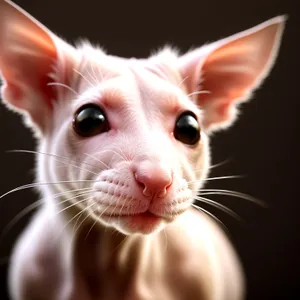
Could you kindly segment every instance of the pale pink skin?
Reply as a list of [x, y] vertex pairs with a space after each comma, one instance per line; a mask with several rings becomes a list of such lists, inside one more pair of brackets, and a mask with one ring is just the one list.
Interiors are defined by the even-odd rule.
[[[237, 104], [248, 99], [252, 91], [259, 86], [270, 70], [277, 55], [285, 17], [277, 17], [241, 33], [197, 49], [181, 56], [168, 47], [147, 59], [125, 59], [109, 56], [100, 49], [85, 42], [76, 48], [64, 42], [11, 2], [0, 0], [0, 68], [3, 80], [2, 94], [4, 101], [10, 108], [26, 114], [26, 122], [33, 130], [39, 143], [38, 151], [56, 156], [38, 154], [36, 168], [37, 182], [72, 181], [57, 184], [40, 186], [39, 190], [43, 198], [43, 204], [16, 244], [10, 266], [9, 284], [12, 300], [92, 300], [96, 299], [115, 300], [190, 300], [236, 300], [244, 298], [244, 281], [242, 269], [230, 241], [214, 221], [191, 206], [197, 191], [202, 187], [210, 167], [209, 134], [215, 130], [228, 127], [235, 120]], [[104, 110], [112, 128], [108, 132], [88, 138], [79, 137], [73, 130], [72, 121], [75, 111], [85, 103], [98, 103]], [[201, 129], [201, 141], [195, 146], [188, 146], [173, 138], [174, 125], [179, 114], [188, 109], [197, 115]]]

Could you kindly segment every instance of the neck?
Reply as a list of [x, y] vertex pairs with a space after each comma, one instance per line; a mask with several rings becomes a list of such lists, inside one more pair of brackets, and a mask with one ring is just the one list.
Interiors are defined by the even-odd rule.
[[98, 263], [100, 268], [104, 271], [113, 265], [111, 264], [118, 265], [118, 268], [126, 268], [128, 261], [140, 263], [151, 251], [153, 244], [153, 242], [160, 238], [160, 234], [146, 235], [148, 236], [140, 235], [125, 235], [119, 232], [114, 229], [102, 226], [95, 227], [91, 231], [89, 225], [85, 225], [77, 235], [74, 244], [74, 250], [77, 251], [78, 255], [86, 257], [89, 252], [91, 259], [93, 255], [94, 267], [96, 262]]
[[95, 226], [91, 229], [92, 224], [84, 224], [74, 238], [71, 251], [72, 259], [72, 267], [74, 267], [79, 277], [84, 281], [95, 296], [110, 294], [114, 287], [118, 285], [119, 294], [122, 290], [128, 294], [135, 293], [144, 282], [148, 285], [154, 285], [156, 280], [155, 276], [161, 267], [160, 256], [161, 248], [165, 248], [165, 236], [161, 233], [157, 233], [150, 235], [132, 235], [126, 236], [114, 229], [100, 226]]

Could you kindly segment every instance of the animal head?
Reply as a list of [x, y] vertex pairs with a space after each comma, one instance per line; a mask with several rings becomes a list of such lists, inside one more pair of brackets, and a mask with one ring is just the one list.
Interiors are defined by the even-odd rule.
[[43, 194], [51, 196], [47, 203], [75, 207], [100, 224], [113, 227], [126, 234], [135, 233], [147, 234], [158, 230], [191, 207], [195, 195], [207, 176], [209, 165], [209, 136], [211, 132], [228, 127], [235, 120], [238, 105], [247, 100], [269, 72], [277, 55], [284, 24], [284, 17], [277, 17], [248, 30], [199, 48], [182, 55], [170, 48], [165, 48], [146, 59], [125, 59], [108, 55], [103, 50], [86, 42], [73, 46], [65, 42], [11, 2], [0, 0], [0, 66], [3, 82], [1, 93], [5, 104], [24, 115], [27, 123], [35, 132], [40, 143], [37, 172], [38, 181], [58, 183], [41, 187]]

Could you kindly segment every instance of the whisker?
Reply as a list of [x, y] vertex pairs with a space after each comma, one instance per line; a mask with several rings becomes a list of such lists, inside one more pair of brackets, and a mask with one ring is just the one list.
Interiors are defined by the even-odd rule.
[[246, 194], [239, 192], [229, 190], [215, 189], [200, 189], [199, 194], [200, 192], [200, 196], [205, 195], [225, 195], [232, 196], [238, 198], [244, 199], [264, 207], [267, 207], [267, 204], [260, 200], [247, 194]]
[[[54, 154], [41, 152], [40, 151], [26, 150], [10, 150], [6, 152], [12, 152], [10, 153], [17, 152], [25, 153], [36, 154], [41, 154], [56, 158], [57, 161], [80, 169], [81, 170], [83, 170], [92, 173], [93, 175], [97, 175], [98, 174], [94, 172], [85, 168], [83, 168], [74, 164], [73, 164], [69, 162], [65, 162], [60, 160], [70, 160], [69, 158]], [[85, 164], [86, 164], [92, 167], [95, 167], [92, 165], [88, 164], [84, 162], [82, 163]]]
[[[41, 151], [27, 150], [21, 149], [18, 149], [14, 150], [8, 150], [5, 152], [12, 153], [23, 153], [36, 154], [40, 154], [44, 155], [51, 156], [65, 160], [67, 160], [69, 161], [70, 159], [71, 158], [55, 154], [43, 152]], [[85, 164], [90, 166], [93, 167], [95, 167], [94, 166], [85, 162], [81, 162], [75, 161], [73, 162]]]
[[43, 203], [45, 203], [41, 200], [39, 200], [29, 205], [20, 212], [6, 225], [2, 231], [0, 239], [1, 242], [7, 234], [13, 227], [16, 224], [25, 216]]
[[[86, 188], [74, 189], [73, 189], [62, 192], [57, 193], [51, 196], [52, 199], [54, 199], [66, 194], [77, 192], [83, 192], [81, 191], [85, 192], [88, 191], [90, 192], [94, 189], [91, 187]], [[76, 194], [78, 195], [81, 193]], [[63, 201], [64, 202], [59, 202], [61, 203], [65, 202]]]
[[[88, 232], [86, 236], [87, 237], [88, 235], [94, 227], [99, 220], [111, 206], [112, 205], [108, 205], [101, 213], [100, 216], [97, 217], [97, 218]], [[106, 230], [106, 225], [105, 227], [105, 232]]]
[[202, 90], [200, 91], [196, 91], [191, 93], [187, 95], [188, 97], [201, 94], [210, 94], [213, 92], [206, 90]]
[[[42, 198], [29, 205], [19, 212], [5, 227], [2, 232], [0, 237], [0, 241], [2, 240], [13, 227], [15, 225], [25, 216], [31, 211], [43, 204], [45, 198]], [[77, 195], [78, 197], [83, 195], [93, 190], [90, 188], [86, 188], [84, 189], [71, 190], [59, 193], [53, 195], [52, 198], [53, 199], [57, 198], [65, 194], [73, 192], [76, 192], [89, 189], [89, 191], [88, 192], [86, 191]], [[76, 198], [76, 197], [72, 198], [69, 198], [59, 203], [61, 204], [68, 201], [73, 199]]]
[[210, 205], [217, 208], [226, 213], [227, 213], [234, 218], [239, 221], [243, 221], [243, 220], [239, 215], [229, 208], [222, 204], [210, 199], [204, 197], [196, 196], [195, 199], [196, 200]]
[[53, 185], [65, 183], [72, 183], [89, 182], [95, 182], [98, 180], [81, 180], [71, 181], [65, 180], [67, 181], [49, 182], [42, 182], [27, 184], [20, 186], [9, 191], [5, 193], [0, 196], [0, 199], [6, 196], [15, 192], [27, 189], [34, 188], [45, 185]]
[[[115, 210], [119, 205], [119, 203], [121, 196], [120, 194], [115, 204], [115, 206], [112, 211], [110, 215], [110, 218], [113, 214], [114, 215]], [[123, 209], [124, 206], [125, 200], [122, 207]]]
[[203, 212], [209, 216], [222, 226], [223, 229], [228, 233], [229, 233], [229, 230], [228, 229], [222, 221], [220, 220], [214, 215], [208, 211], [201, 207], [197, 206], [193, 204], [191, 205], [198, 210]]
[[[222, 161], [218, 163], [214, 164], [208, 167], [210, 168], [207, 169], [213, 169], [221, 166], [233, 160], [231, 159], [233, 158], [229, 158], [227, 159]], [[204, 170], [203, 168], [198, 168], [200, 169], [195, 169], [193, 170], [195, 173], [200, 172]]]
[[[120, 214], [118, 218], [118, 222], [120, 218], [121, 213], [122, 214], [124, 207], [126, 203], [126, 201], [124, 200], [122, 205], [120, 209], [120, 213], [118, 214]], [[118, 198], [116, 206], [118, 206], [119, 202], [120, 199], [122, 195], [121, 194]], [[133, 199], [133, 197], [130, 198]], [[130, 201], [127, 202], [130, 203]], [[127, 200], [127, 197], [126, 198]]]
[[[75, 236], [74, 235], [74, 231], [78, 222], [80, 219], [83, 214], [84, 216], [84, 213], [89, 209], [87, 208], [91, 206], [90, 204], [88, 207], [87, 205], [84, 209], [80, 209], [79, 213], [76, 214], [76, 216], [79, 215], [75, 222], [74, 226], [73, 224], [72, 236]], [[73, 219], [72, 217], [71, 221]], [[92, 199], [91, 197], [90, 199]], [[72, 238], [73, 241], [73, 237]]]
[[85, 241], [86, 240], [88, 236], [94, 227], [97, 223], [99, 219], [99, 217], [97, 217], [91, 226], [85, 237]]
[[98, 83], [96, 78], [92, 76], [92, 75], [88, 69], [87, 67], [86, 70], [86, 71], [91, 79], [93, 80], [93, 86], [97, 85]]
[[[58, 215], [67, 210], [81, 203], [86, 201], [86, 198], [85, 198], [81, 200], [71, 204], [69, 206], [65, 207], [58, 212], [57, 211], [57, 215]], [[61, 204], [68, 201], [73, 200], [77, 198], [83, 197], [82, 196], [90, 193], [90, 191], [88, 191], [83, 193], [82, 193], [73, 197], [67, 199], [59, 203], [60, 204]], [[88, 199], [90, 199], [89, 197]]]
[[[101, 152], [101, 154], [107, 152], [111, 152], [117, 155], [122, 159], [126, 161], [127, 161], [126, 157], [122, 155], [116, 151], [112, 149], [107, 149], [105, 150], [101, 150], [100, 154]], [[122, 151], [122, 149], [118, 149], [118, 151]]]
[[93, 66], [93, 64], [94, 63], [90, 62], [90, 67], [92, 71], [94, 80], [95, 80], [95, 83], [99, 85], [100, 83], [96, 75], [95, 70]]
[[129, 161], [129, 159], [127, 158], [125, 153], [123, 149], [120, 148], [119, 151], [120, 151], [120, 155], [124, 158], [125, 161]]
[[211, 169], [216, 168], [225, 164], [230, 163], [228, 162], [232, 161], [232, 158], [228, 158], [218, 163], [212, 165], [208, 168]]
[[109, 166], [99, 159], [93, 156], [86, 153], [83, 154], [101, 163], [108, 169], [109, 169]]
[[[202, 181], [210, 181], [216, 180], [231, 179], [239, 178], [243, 178], [246, 176], [240, 175], [231, 175], [229, 176], [224, 176], [214, 177], [210, 177], [204, 180]], [[194, 183], [203, 182], [201, 181], [203, 180], [194, 180], [186, 182], [189, 184], [190, 183]]]
[[[113, 205], [111, 204], [107, 206], [102, 212], [98, 218], [99, 219], [103, 216], [106, 211]], [[104, 232], [106, 232], [107, 228], [107, 226], [105, 226]]]
[[[64, 226], [61, 231], [58, 235], [57, 237], [59, 237], [71, 222], [77, 217], [79, 218], [81, 214], [85, 211], [86, 207], [85, 209], [81, 210], [68, 221]], [[85, 200], [87, 201], [93, 198], [91, 197], [90, 197], [83, 199], [83, 201]], [[74, 226], [78, 223], [76, 222]]]
[[[75, 233], [73, 229], [73, 237], [75, 237], [77, 232], [78, 232], [79, 229], [86, 219], [87, 219], [92, 215], [94, 211], [92, 211], [86, 215], [84, 219], [83, 219], [75, 230]], [[83, 212], [87, 211], [97, 204], [98, 203], [93, 203], [91, 204], [84, 209]]]
[[90, 84], [91, 88], [92, 87], [94, 86], [91, 81], [86, 78], [86, 76], [85, 76], [79, 71], [73, 68], [73, 71], [77, 73], [79, 75], [85, 80], [86, 80], [87, 83]]
[[187, 76], [182, 80], [181, 81], [178, 85], [178, 87], [182, 87], [180, 86], [190, 77], [188, 76]]
[[101, 82], [102, 81], [106, 78], [105, 77], [101, 71], [99, 67], [99, 65], [98, 63], [97, 70], [99, 72], [97, 72], [101, 78]]
[[116, 251], [129, 237], [127, 234], [122, 241], [116, 246], [112, 252], [112, 253]]
[[80, 94], [78, 93], [74, 90], [74, 89], [67, 85], [62, 83], [55, 82], [51, 82], [46, 85], [51, 86], [58, 86], [66, 88], [72, 92], [77, 96]]
[[123, 150], [121, 148], [117, 150], [123, 153], [116, 152], [118, 151], [110, 150], [111, 151], [115, 154], [122, 158], [124, 161], [128, 161], [128, 160], [125, 155]]
[[206, 181], [220, 180], [225, 179], [230, 179], [243, 178], [246, 176], [244, 175], [229, 175], [231, 176], [227, 176], [211, 177], [206, 179]]
[[[120, 209], [120, 215], [121, 215], [123, 211], [126, 204], [126, 202], [131, 203], [133, 201], [134, 197], [132, 196], [129, 198], [129, 200], [127, 196], [126, 195], [126, 200], [128, 199], [128, 200], [129, 201], [125, 201], [125, 200], [124, 200], [122, 205]], [[121, 196], [121, 194], [118, 200], [119, 202], [119, 200]], [[119, 217], [120, 219], [120, 216]]]

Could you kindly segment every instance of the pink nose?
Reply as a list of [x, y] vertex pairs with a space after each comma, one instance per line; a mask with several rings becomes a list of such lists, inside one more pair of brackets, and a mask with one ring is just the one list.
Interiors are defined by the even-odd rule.
[[138, 184], [142, 189], [143, 194], [148, 197], [156, 197], [160, 198], [166, 196], [167, 190], [171, 185], [173, 180], [171, 171], [167, 168], [161, 165], [162, 164], [153, 163], [149, 161], [144, 161], [139, 163], [134, 172], [135, 178]]

